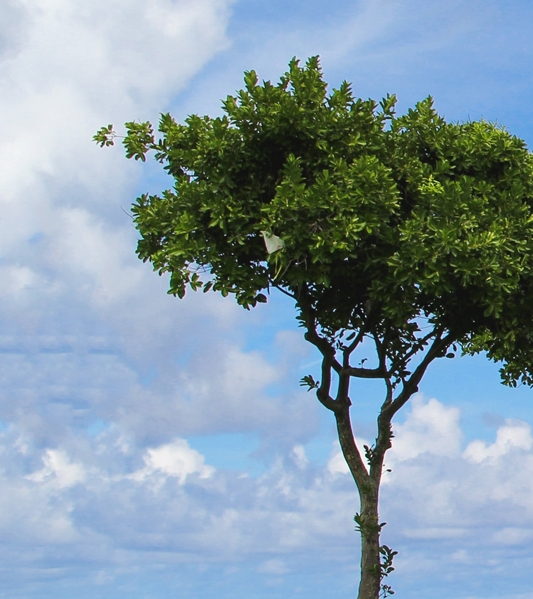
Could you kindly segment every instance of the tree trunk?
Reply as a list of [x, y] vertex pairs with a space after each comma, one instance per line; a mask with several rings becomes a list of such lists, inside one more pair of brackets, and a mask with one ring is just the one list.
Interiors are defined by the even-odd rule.
[[356, 521], [361, 534], [361, 576], [358, 599], [379, 599], [381, 587], [381, 564], [379, 548], [380, 530], [378, 515], [378, 507], [379, 489], [381, 477], [382, 455], [375, 456], [375, 462], [372, 477], [365, 466], [360, 453], [356, 445], [350, 420], [348, 400], [343, 407], [335, 412], [339, 440], [343, 454], [350, 470], [359, 492], [361, 507], [361, 513], [356, 516]]
[[361, 576], [358, 597], [358, 599], [378, 599], [380, 594], [381, 572], [381, 566], [379, 549], [380, 545], [380, 529], [378, 515], [378, 495], [379, 489], [375, 481], [373, 485], [369, 485], [364, 489], [360, 489], [361, 505], [360, 521], [359, 525], [361, 537]]

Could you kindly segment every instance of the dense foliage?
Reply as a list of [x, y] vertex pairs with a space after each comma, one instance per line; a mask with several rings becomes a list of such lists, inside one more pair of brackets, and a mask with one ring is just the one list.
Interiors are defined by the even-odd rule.
[[[254, 70], [245, 74], [246, 89], [225, 99], [223, 118], [191, 116], [181, 125], [166, 113], [160, 119], [161, 139], [155, 140], [150, 123], [127, 123], [128, 134], [124, 141], [128, 156], [143, 160], [150, 149], [177, 183], [160, 196], [141, 196], [132, 210], [141, 236], [137, 252], [143, 260], [150, 260], [158, 271], [171, 273], [170, 292], [182, 297], [187, 286], [235, 294], [238, 302], [247, 308], [267, 299], [263, 292], [279, 286], [313, 308], [322, 327], [330, 337], [346, 329], [358, 329], [370, 311], [383, 334], [397, 338], [397, 355], [411, 343], [419, 315], [449, 330], [466, 351], [487, 350], [492, 358], [505, 361], [505, 381], [531, 383], [533, 316], [533, 161], [523, 142], [491, 122], [446, 123], [435, 111], [430, 97], [403, 116], [394, 115], [394, 95], [379, 103], [354, 98], [347, 82], [328, 95], [316, 57], [302, 69], [295, 59], [278, 85], [258, 81]], [[283, 249], [267, 255], [262, 231], [282, 239]], [[111, 128], [100, 131], [100, 142], [110, 139]]]

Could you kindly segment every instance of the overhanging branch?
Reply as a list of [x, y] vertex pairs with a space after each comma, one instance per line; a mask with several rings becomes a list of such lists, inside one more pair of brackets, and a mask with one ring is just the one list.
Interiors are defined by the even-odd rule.
[[269, 278], [269, 283], [271, 283], [273, 287], [274, 287], [292, 299], [297, 300], [297, 297], [293, 294], [289, 292], [285, 289], [279, 285], [274, 283]]
[[307, 331], [305, 334], [305, 339], [317, 348], [331, 367], [338, 373], [342, 372], [342, 367], [336, 358], [334, 349], [327, 340], [321, 337], [318, 334], [315, 327], [314, 318], [308, 317], [306, 325]]

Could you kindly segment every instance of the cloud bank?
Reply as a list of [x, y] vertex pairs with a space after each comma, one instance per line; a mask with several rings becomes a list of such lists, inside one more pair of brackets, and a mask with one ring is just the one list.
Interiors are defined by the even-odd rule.
[[[39, 579], [39, 568], [49, 569], [69, 556], [61, 571], [68, 580], [69, 570], [83, 567], [93, 585], [110, 585], [120, 573], [127, 553], [128, 563], [166, 570], [180, 564], [202, 562], [206, 568], [252, 562], [260, 576], [286, 578], [296, 566], [294, 560], [303, 555], [320, 555], [322, 561], [356, 571], [357, 537], [349, 525], [357, 508], [355, 489], [348, 473], [331, 465], [337, 463], [338, 449], [333, 448], [329, 465], [321, 466], [307, 458], [304, 445], [296, 445], [259, 476], [213, 467], [181, 437], [164, 444], [142, 447], [128, 439], [117, 425], [93, 437], [72, 435], [55, 448], [35, 446], [24, 432], [12, 426], [0, 434], [0, 463], [2, 483], [0, 530], [2, 560], [11, 575], [24, 572], [31, 582]], [[499, 427], [492, 443], [472, 441], [463, 447], [458, 409], [418, 396], [403, 424], [395, 426], [396, 438], [388, 459], [382, 495], [382, 518], [390, 521], [383, 535], [390, 545], [401, 550], [395, 579], [400, 588], [403, 580], [449, 577], [459, 565], [481, 576], [486, 568], [508, 572], [532, 561], [522, 548], [533, 539], [533, 440], [528, 423], [510, 420]], [[434, 546], [439, 568], [427, 557]], [[480, 543], [483, 547], [483, 560], [477, 552]], [[426, 558], [417, 559], [423, 547]], [[105, 571], [108, 583], [99, 579]], [[440, 435], [444, 419], [446, 433]]]

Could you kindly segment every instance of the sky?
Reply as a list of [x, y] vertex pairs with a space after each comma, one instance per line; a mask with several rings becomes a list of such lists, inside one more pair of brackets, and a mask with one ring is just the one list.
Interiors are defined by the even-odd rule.
[[[243, 71], [254, 68], [261, 79], [277, 81], [291, 59], [320, 55], [325, 77], [332, 87], [347, 79], [358, 97], [377, 99], [396, 92], [399, 113], [431, 94], [438, 111], [450, 121], [482, 118], [502, 124], [532, 147], [533, 4], [525, 0], [283, 0], [2, 0], [0, 16], [0, 599], [273, 599], [291, 597], [319, 599], [356, 597], [360, 545], [352, 518], [359, 508], [356, 491], [341, 459], [331, 416], [297, 384], [302, 375], [316, 372], [319, 358], [301, 337], [289, 299], [277, 296], [249, 312], [214, 294], [188, 294], [182, 301], [167, 295], [167, 281], [138, 260], [129, 209], [137, 194], [161, 191], [171, 184], [156, 164], [127, 161], [120, 147], [99, 149], [91, 138], [102, 125], [157, 119], [160, 112], [171, 111], [179, 121], [192, 113], [220, 115], [221, 99], [241, 88]], [[435, 362], [419, 391], [398, 416], [381, 494], [382, 541], [399, 552], [389, 582], [399, 599], [533, 599], [533, 389], [502, 387], [496, 366], [482, 356]], [[361, 443], [371, 441], [382, 388], [367, 382], [352, 393], [354, 432]]]

